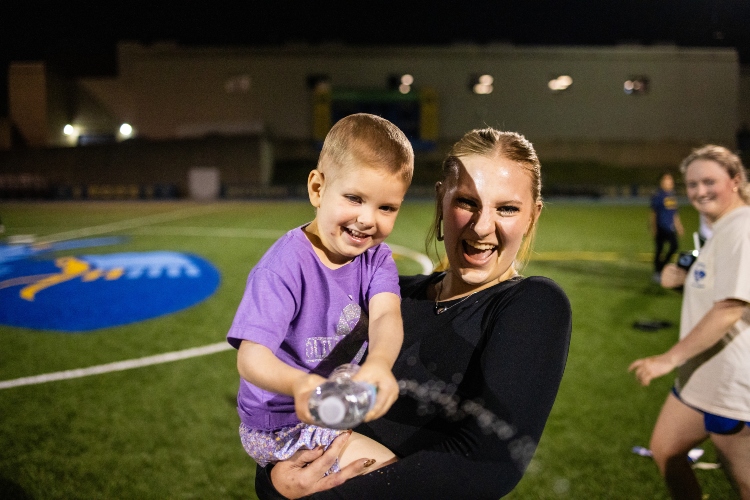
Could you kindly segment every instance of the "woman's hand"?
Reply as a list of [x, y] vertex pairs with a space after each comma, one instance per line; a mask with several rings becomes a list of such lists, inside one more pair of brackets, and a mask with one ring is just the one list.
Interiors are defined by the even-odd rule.
[[363, 364], [352, 380], [367, 382], [377, 387], [377, 396], [375, 404], [372, 409], [365, 417], [364, 421], [368, 421], [376, 419], [384, 415], [397, 399], [399, 394], [399, 389], [398, 384], [392, 372], [388, 363], [375, 358], [368, 357], [367, 361]]
[[635, 361], [629, 366], [628, 371], [633, 372], [640, 383], [644, 386], [648, 386], [652, 380], [667, 374], [671, 372], [677, 365], [667, 353], [640, 359]]
[[665, 288], [677, 288], [684, 285], [687, 277], [687, 271], [674, 264], [669, 263], [663, 269], [661, 275], [661, 286]]
[[296, 413], [298, 418], [305, 423], [312, 424], [316, 424], [309, 410], [309, 399], [312, 392], [315, 388], [327, 380], [317, 374], [307, 374], [296, 379], [293, 385], [293, 393]]
[[336, 473], [324, 476], [336, 460], [349, 438], [350, 433], [344, 433], [336, 438], [327, 450], [323, 451], [321, 447], [313, 450], [298, 450], [290, 459], [276, 463], [270, 473], [270, 479], [275, 489], [282, 495], [291, 499], [295, 499], [335, 487], [354, 477], [363, 473], [372, 462], [367, 459], [358, 459]]

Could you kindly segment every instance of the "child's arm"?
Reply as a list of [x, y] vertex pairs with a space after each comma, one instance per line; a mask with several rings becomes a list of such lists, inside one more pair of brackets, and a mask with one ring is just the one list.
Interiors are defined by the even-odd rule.
[[392, 293], [385, 292], [376, 294], [370, 301], [369, 308], [370, 315], [369, 324], [369, 336], [368, 355], [360, 370], [353, 378], [357, 380], [362, 380], [375, 384], [378, 388], [377, 400], [372, 410], [366, 415], [365, 422], [381, 417], [388, 410], [398, 397], [399, 390], [397, 382], [391, 370], [400, 351], [403, 340], [403, 327], [400, 309], [400, 297]]
[[308, 408], [308, 400], [313, 389], [325, 381], [323, 377], [314, 374], [310, 374], [290, 366], [278, 359], [269, 348], [251, 341], [243, 340], [238, 350], [237, 367], [242, 378], [260, 388], [271, 392], [293, 396], [295, 401], [295, 409], [298, 417], [301, 421], [312, 424], [314, 423]]

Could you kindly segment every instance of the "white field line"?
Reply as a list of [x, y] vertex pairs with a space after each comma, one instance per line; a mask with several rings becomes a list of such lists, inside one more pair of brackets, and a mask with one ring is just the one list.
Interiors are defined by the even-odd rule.
[[423, 254], [402, 246], [388, 243], [388, 246], [392, 249], [393, 253], [412, 259], [422, 266], [422, 274], [431, 274], [435, 266], [431, 260], [427, 255]]
[[65, 380], [137, 368], [202, 356], [234, 349], [226, 342], [220, 342], [214, 344], [156, 355], [83, 368], [50, 373], [8, 380], [0, 382], [0, 390], [28, 385], [33, 385], [56, 381]]
[[143, 235], [187, 236], [200, 237], [218, 237], [241, 238], [259, 238], [277, 239], [285, 234], [286, 231], [263, 229], [231, 228], [180, 227], [141, 227], [132, 232], [132, 234]]
[[130, 219], [120, 221], [101, 225], [67, 231], [46, 236], [40, 237], [38, 243], [51, 243], [84, 237], [109, 233], [170, 221], [182, 219], [228, 209], [230, 207], [223, 205], [216, 204], [214, 205], [205, 205], [187, 208]]

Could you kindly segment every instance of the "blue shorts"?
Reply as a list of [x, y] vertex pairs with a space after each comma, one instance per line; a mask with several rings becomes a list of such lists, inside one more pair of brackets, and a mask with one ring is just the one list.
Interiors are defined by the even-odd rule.
[[689, 405], [684, 401], [681, 398], [676, 388], [672, 387], [672, 392], [682, 403], [687, 405], [704, 415], [704, 426], [707, 432], [722, 435], [732, 435], [740, 432], [745, 425], [750, 426], [750, 422], [745, 422], [709, 413]]

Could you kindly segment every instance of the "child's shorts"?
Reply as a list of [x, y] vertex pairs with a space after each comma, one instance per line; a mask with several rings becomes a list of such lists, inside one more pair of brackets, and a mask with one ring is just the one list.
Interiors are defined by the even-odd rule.
[[[298, 449], [313, 449], [321, 445], [327, 449], [336, 437], [347, 431], [331, 429], [303, 423], [273, 431], [257, 430], [248, 427], [242, 422], [239, 429], [241, 441], [245, 450], [262, 468], [268, 464], [289, 459]], [[339, 471], [338, 459], [325, 475]]]

